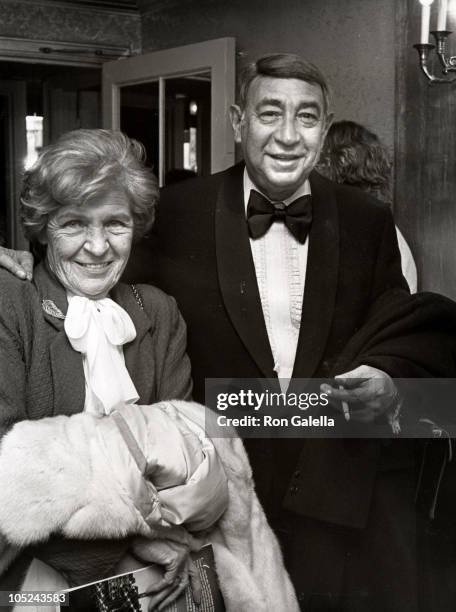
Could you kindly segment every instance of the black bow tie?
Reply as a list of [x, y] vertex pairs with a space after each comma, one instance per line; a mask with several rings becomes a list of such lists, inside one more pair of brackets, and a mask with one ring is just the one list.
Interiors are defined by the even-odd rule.
[[305, 195], [298, 198], [287, 206], [282, 202], [276, 202], [272, 203], [260, 193], [251, 189], [247, 210], [247, 219], [250, 237], [254, 239], [258, 238], [264, 235], [275, 221], [282, 221], [293, 236], [302, 244], [304, 243], [308, 234], [312, 220], [312, 214], [311, 195]]

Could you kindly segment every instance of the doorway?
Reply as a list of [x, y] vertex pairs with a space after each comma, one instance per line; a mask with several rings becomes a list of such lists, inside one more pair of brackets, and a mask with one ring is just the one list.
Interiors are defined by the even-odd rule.
[[101, 71], [101, 65], [71, 63], [33, 63], [20, 59], [0, 61], [0, 134], [2, 141], [0, 148], [0, 241], [10, 248], [28, 248], [20, 228], [19, 213], [21, 178], [27, 163], [31, 163], [41, 147], [56, 140], [61, 134], [72, 129], [103, 127], [121, 130], [145, 144], [149, 162], [158, 176], [160, 186], [195, 175], [205, 175], [225, 169], [234, 163], [234, 141], [228, 116], [228, 107], [234, 102], [235, 82], [235, 42], [233, 38], [224, 38], [103, 63]]
[[103, 65], [103, 122], [106, 128], [120, 129], [129, 135], [145, 143], [149, 161], [158, 175], [160, 187], [192, 175], [205, 175], [223, 170], [234, 164], [234, 139], [228, 117], [229, 106], [234, 102], [235, 86], [235, 42], [233, 38], [222, 38], [186, 46], [158, 51], [114, 62], [108, 62]]
[[15, 81], [4, 80], [0, 79], [0, 135], [1, 139], [0, 150], [1, 165], [0, 170], [0, 180], [2, 184], [0, 191], [0, 238], [2, 245], [20, 248], [26, 245], [21, 229], [19, 219], [19, 200], [22, 175], [22, 161], [25, 155], [26, 145], [25, 129], [26, 97], [25, 83], [19, 80]]
[[162, 184], [166, 185], [195, 176], [208, 176], [211, 172], [211, 75], [207, 72], [196, 75], [166, 79], [164, 97], [164, 145], [161, 159], [160, 152], [160, 81], [155, 81], [122, 87], [120, 94], [120, 130], [144, 144], [147, 156], [147, 163], [158, 176], [162, 169], [163, 177]]
[[18, 62], [14, 61], [0, 61], [0, 244], [12, 248], [27, 248], [27, 243], [21, 231], [19, 216], [21, 183], [24, 170], [33, 162], [42, 146], [54, 141], [63, 133], [72, 129], [101, 127], [101, 70], [99, 66], [91, 68], [73, 66]]
[[0, 175], [0, 246], [6, 246], [8, 242], [8, 222], [7, 218], [8, 210], [8, 194], [6, 173], [8, 154], [8, 149], [7, 145], [8, 139], [8, 101], [5, 95], [0, 94], [0, 167], [2, 171]]

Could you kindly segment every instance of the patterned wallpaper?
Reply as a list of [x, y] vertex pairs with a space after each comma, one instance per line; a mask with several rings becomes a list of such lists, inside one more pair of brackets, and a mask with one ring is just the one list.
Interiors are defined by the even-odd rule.
[[25, 0], [0, 0], [0, 36], [33, 39], [41, 39], [59, 42], [93, 43], [127, 47], [131, 44], [133, 48], [141, 48], [140, 18], [139, 14], [96, 8], [66, 6], [62, 3], [40, 2], [29, 2]]

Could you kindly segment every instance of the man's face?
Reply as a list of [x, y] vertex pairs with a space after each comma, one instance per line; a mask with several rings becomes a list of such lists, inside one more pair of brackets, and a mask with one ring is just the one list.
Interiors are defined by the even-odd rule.
[[237, 106], [231, 107], [231, 116], [236, 142], [241, 143], [249, 176], [259, 189], [273, 201], [282, 200], [291, 196], [304, 182], [317, 162], [330, 120], [325, 116], [323, 94], [320, 86], [299, 79], [289, 78], [256, 77], [249, 86], [246, 106], [243, 111]]

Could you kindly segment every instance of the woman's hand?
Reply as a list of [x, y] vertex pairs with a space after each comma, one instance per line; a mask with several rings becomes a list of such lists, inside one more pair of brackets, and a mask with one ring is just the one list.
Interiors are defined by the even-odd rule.
[[164, 576], [146, 589], [151, 596], [149, 602], [149, 611], [163, 609], [178, 597], [185, 590], [190, 582], [195, 603], [199, 604], [201, 599], [201, 584], [198, 569], [190, 557], [188, 546], [172, 541], [156, 539], [136, 538], [130, 549], [133, 554], [142, 561], [154, 563], [164, 567]]

